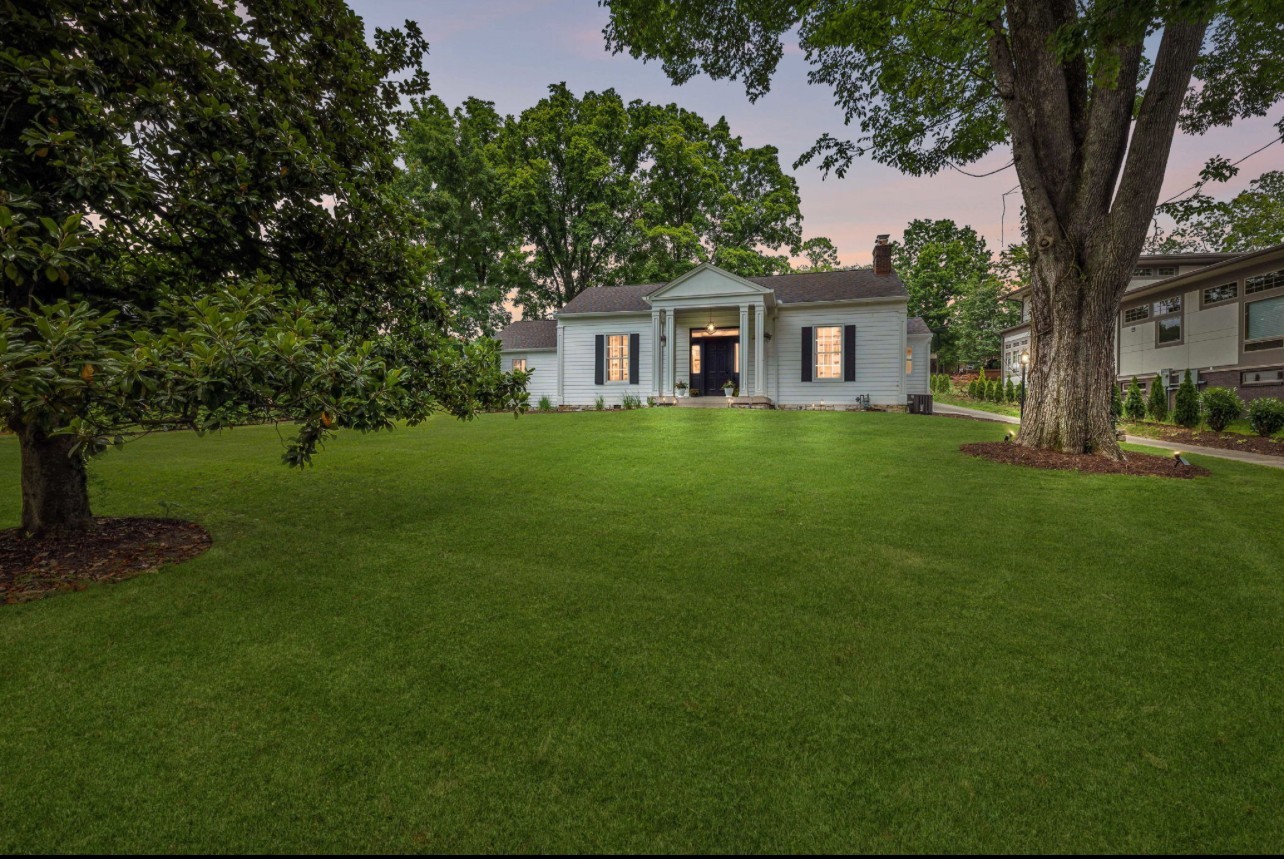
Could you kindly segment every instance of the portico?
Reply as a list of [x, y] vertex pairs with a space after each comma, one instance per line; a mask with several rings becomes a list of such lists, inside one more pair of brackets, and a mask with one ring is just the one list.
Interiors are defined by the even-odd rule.
[[776, 306], [773, 291], [706, 264], [698, 267], [646, 297], [651, 309], [652, 340], [661, 346], [652, 354], [652, 396], [661, 402], [676, 397], [678, 382], [684, 382], [690, 392], [707, 396], [724, 396], [722, 385], [729, 380], [737, 390], [736, 404], [771, 404], [767, 396], [767, 343]]

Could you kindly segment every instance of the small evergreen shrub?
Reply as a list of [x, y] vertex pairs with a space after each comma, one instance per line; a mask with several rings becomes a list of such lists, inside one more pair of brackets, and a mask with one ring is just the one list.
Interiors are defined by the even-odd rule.
[[550, 412], [553, 410], [550, 398], [546, 394], [540, 398], [538, 405], [538, 410], [541, 412]]
[[989, 401], [996, 403], [1002, 402], [1001, 388], [1000, 383], [997, 379], [988, 381], [988, 397]]
[[1150, 381], [1149, 395], [1146, 408], [1147, 413], [1152, 421], [1163, 422], [1168, 419], [1168, 397], [1165, 380], [1157, 376]]
[[1249, 403], [1247, 411], [1249, 421], [1253, 429], [1259, 436], [1270, 437], [1284, 429], [1284, 401], [1273, 397], [1266, 397], [1253, 400]]
[[1120, 389], [1117, 383], [1112, 382], [1111, 387], [1110, 412], [1112, 422], [1117, 422], [1123, 414], [1124, 407], [1120, 394]]
[[1123, 412], [1130, 421], [1139, 421], [1145, 418], [1146, 412], [1146, 404], [1137, 378], [1133, 377], [1123, 404]]
[[1005, 388], [1005, 400], [1010, 403], [1015, 402], [1016, 396], [1016, 389], [1011, 379], [1008, 379]]
[[969, 397], [975, 398], [976, 396], [977, 380], [973, 380], [968, 383], [968, 388], [967, 392]]
[[1217, 432], [1223, 432], [1229, 424], [1241, 417], [1244, 409], [1243, 404], [1236, 392], [1230, 389], [1222, 387], [1210, 387], [1201, 394], [1201, 403], [1205, 421], [1211, 429]]
[[1199, 425], [1201, 418], [1199, 395], [1188, 368], [1176, 394], [1173, 415], [1175, 422], [1184, 427], [1193, 429]]

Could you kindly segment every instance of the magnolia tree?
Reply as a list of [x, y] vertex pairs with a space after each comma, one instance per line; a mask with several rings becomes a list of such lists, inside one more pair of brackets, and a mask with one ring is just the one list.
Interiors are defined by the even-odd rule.
[[21, 441], [22, 527], [33, 534], [83, 527], [91, 521], [85, 469], [88, 457], [142, 433], [179, 426], [205, 432], [247, 420], [292, 421], [298, 431], [284, 453], [288, 463], [302, 466], [336, 428], [375, 430], [442, 410], [464, 418], [484, 408], [524, 408], [523, 377], [500, 372], [494, 342], [466, 343], [445, 333], [449, 315], [439, 295], [426, 288], [423, 257], [403, 235], [404, 214], [388, 190], [397, 173], [392, 151], [402, 101], [427, 91], [420, 61], [427, 47], [416, 27], [377, 32], [369, 45], [361, 21], [339, 0], [137, 0], [52, 0], [41, 4], [0, 5], [0, 261], [0, 389], [4, 421]]
[[605, 33], [609, 48], [662, 61], [669, 76], [679, 83], [699, 73], [742, 80], [751, 99], [767, 93], [787, 35], [796, 31], [811, 68], [810, 81], [831, 87], [848, 120], [861, 130], [855, 141], [824, 136], [806, 156], [841, 176], [856, 156], [867, 155], [915, 176], [974, 162], [997, 147], [1009, 146], [1025, 203], [1032, 274], [1032, 370], [1019, 442], [1036, 447], [1119, 456], [1109, 412], [1114, 373], [1111, 338], [1119, 302], [1149, 229], [1176, 128], [1197, 132], [1270, 111], [1284, 92], [1284, 32], [1273, 0], [1134, 0], [1018, 0], [960, 3], [913, 0], [743, 0], [714, 7], [685, 0], [600, 0], [612, 13]]

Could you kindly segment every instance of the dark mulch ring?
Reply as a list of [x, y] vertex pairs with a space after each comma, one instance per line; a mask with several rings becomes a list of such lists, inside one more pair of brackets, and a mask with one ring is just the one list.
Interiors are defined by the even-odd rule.
[[15, 603], [37, 599], [58, 592], [83, 589], [93, 582], [117, 582], [152, 570], [164, 564], [184, 561], [202, 554], [211, 545], [211, 537], [205, 529], [195, 523], [161, 518], [96, 518], [92, 527], [72, 534], [41, 538], [29, 538], [18, 529], [0, 530], [0, 603]]
[[1198, 431], [1180, 427], [1149, 423], [1127, 425], [1127, 429], [1135, 435], [1158, 439], [1173, 443], [1175, 447], [1182, 445], [1207, 447], [1231, 450], [1236, 450], [1275, 456], [1284, 456], [1284, 441], [1278, 441], [1274, 439], [1228, 432]]
[[1037, 450], [1009, 442], [987, 442], [962, 445], [960, 449], [965, 453], [1003, 463], [1055, 470], [1070, 470], [1087, 473], [1140, 475], [1187, 479], [1211, 474], [1208, 470], [1196, 465], [1178, 465], [1174, 458], [1127, 451], [1125, 461], [1116, 461], [1102, 456], [1069, 454], [1055, 451]]

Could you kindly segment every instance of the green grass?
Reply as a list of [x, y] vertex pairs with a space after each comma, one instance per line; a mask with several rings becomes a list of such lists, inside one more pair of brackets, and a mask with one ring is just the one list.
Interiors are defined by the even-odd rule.
[[933, 394], [935, 401], [947, 404], [1015, 417], [1020, 416], [1020, 408], [1018, 404], [996, 403], [988, 401], [977, 400], [964, 395], [954, 394], [938, 394]]
[[[304, 474], [279, 467], [276, 433], [255, 427], [201, 440], [179, 433], [149, 438], [96, 464], [93, 491], [99, 513], [156, 515], [163, 507], [205, 523], [216, 542], [203, 558], [125, 582], [0, 610], [0, 851], [1278, 851], [1284, 848], [1284, 530], [1271, 525], [1284, 505], [1284, 479], [1266, 468], [1204, 459], [1213, 476], [1192, 481], [1028, 471], [962, 456], [960, 442], [1001, 438], [1005, 426], [904, 415], [700, 410], [647, 410], [435, 421], [420, 429], [340, 439]], [[0, 527], [17, 523], [17, 448], [0, 438]]]

